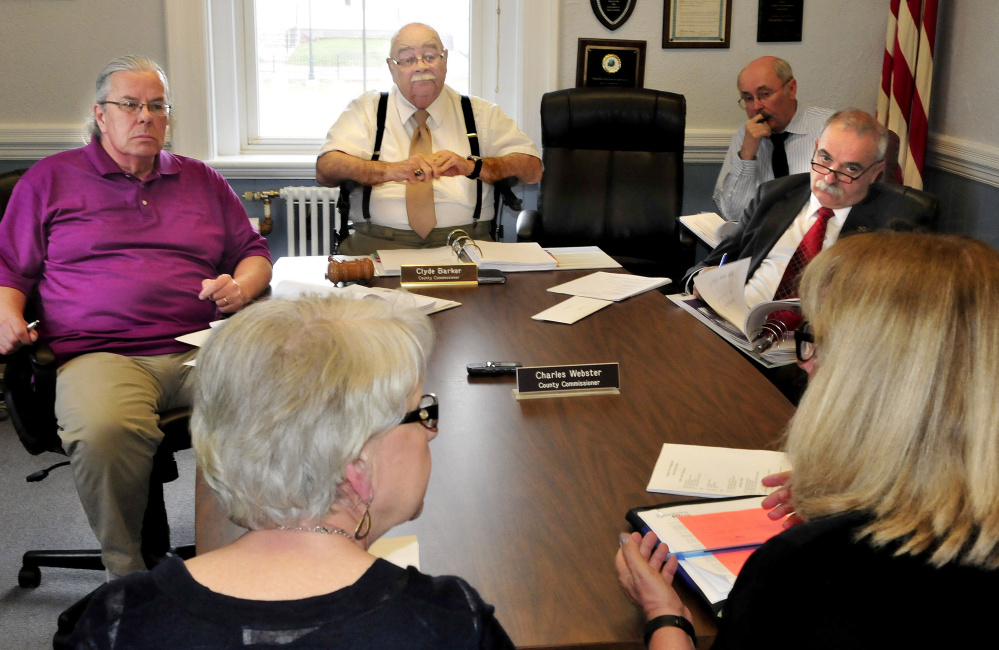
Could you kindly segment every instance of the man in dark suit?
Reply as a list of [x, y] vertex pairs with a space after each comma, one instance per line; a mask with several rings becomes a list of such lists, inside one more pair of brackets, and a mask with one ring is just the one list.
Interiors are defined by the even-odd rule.
[[[773, 299], [791, 259], [808, 232], [821, 220], [825, 222], [821, 248], [829, 247], [839, 237], [855, 232], [886, 228], [909, 229], [931, 226], [933, 216], [914, 200], [874, 182], [884, 168], [884, 158], [887, 145], [887, 132], [869, 113], [856, 110], [838, 112], [830, 117], [816, 143], [809, 174], [796, 174], [762, 184], [739, 224], [704, 261], [687, 272], [682, 287], [701, 269], [717, 265], [725, 255], [728, 261], [750, 257], [751, 262], [746, 280], [746, 299], [749, 306]], [[831, 216], [824, 209], [832, 210]]]

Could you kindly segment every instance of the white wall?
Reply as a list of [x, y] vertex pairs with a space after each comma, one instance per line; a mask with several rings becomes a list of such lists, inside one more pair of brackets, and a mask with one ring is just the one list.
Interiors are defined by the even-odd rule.
[[0, 0], [0, 127], [16, 124], [31, 125], [57, 125], [82, 124], [94, 97], [94, 79], [105, 63], [121, 54], [139, 54], [163, 63], [167, 59], [163, 0]]
[[756, 43], [757, 1], [733, 0], [730, 47], [726, 49], [665, 49], [661, 48], [664, 0], [643, 0], [637, 3], [633, 14], [626, 24], [614, 31], [606, 29], [593, 15], [589, 0], [564, 0], [561, 8], [560, 49], [560, 88], [574, 87], [578, 38], [647, 40], [645, 87], [680, 93], [687, 97], [687, 129], [734, 129], [745, 120], [745, 114], [737, 106], [736, 77], [743, 66], [756, 57], [768, 54], [779, 56], [789, 61], [798, 80], [798, 98], [800, 102], [824, 106], [832, 109], [852, 107], [875, 111], [887, 25], [888, 1], [859, 0], [811, 1], [804, 4], [803, 41], [798, 43]]
[[999, 63], [999, 4], [994, 0], [945, 0], [941, 5], [941, 15], [938, 22], [937, 43], [930, 121], [930, 131], [995, 148], [999, 147], [999, 87], [996, 67]]

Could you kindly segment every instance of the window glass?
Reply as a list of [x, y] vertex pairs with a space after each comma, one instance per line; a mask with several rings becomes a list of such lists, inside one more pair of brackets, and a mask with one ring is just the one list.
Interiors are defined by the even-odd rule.
[[248, 80], [249, 116], [249, 140], [321, 139], [348, 103], [366, 90], [388, 90], [393, 82], [386, 63], [391, 36], [401, 26], [410, 22], [423, 22], [437, 29], [448, 52], [447, 84], [462, 94], [469, 93], [469, 0], [435, 0], [431, 2], [414, 2], [410, 0], [254, 0], [253, 20], [248, 22], [248, 49], [254, 53], [255, 65]]

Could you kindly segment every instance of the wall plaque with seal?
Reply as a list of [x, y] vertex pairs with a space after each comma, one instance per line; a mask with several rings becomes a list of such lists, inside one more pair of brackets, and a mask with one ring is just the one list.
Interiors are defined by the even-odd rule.
[[590, 0], [592, 10], [599, 21], [606, 27], [611, 30], [615, 30], [626, 22], [630, 17], [638, 0]]
[[597, 364], [577, 364], [571, 365], [526, 367], [517, 369], [517, 389], [512, 390], [517, 400], [550, 397], [558, 397], [578, 395], [607, 394], [620, 394], [619, 363], [599, 363]]
[[578, 39], [576, 87], [603, 87], [644, 88], [646, 48], [646, 42], [610, 39]]

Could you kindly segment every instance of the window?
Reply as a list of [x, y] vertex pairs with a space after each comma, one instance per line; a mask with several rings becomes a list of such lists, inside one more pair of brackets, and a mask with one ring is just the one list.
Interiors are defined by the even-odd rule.
[[[347, 100], [334, 100], [335, 91], [327, 89], [317, 101], [289, 97], [288, 91], [275, 88], [268, 76], [281, 65], [297, 65], [298, 85], [323, 87], [322, 76], [337, 66], [317, 64], [317, 34], [323, 13], [346, 12], [362, 18], [361, 27], [348, 28], [367, 34], [368, 65], [356, 65], [353, 73], [363, 79], [341, 95], [351, 100], [366, 88], [388, 88], [387, 50], [376, 40], [387, 31], [388, 37], [401, 25], [414, 20], [429, 23], [440, 31], [446, 47], [456, 52], [449, 62], [448, 83], [457, 89], [496, 102], [540, 145], [540, 95], [557, 87], [558, 59], [558, 0], [437, 0], [432, 3], [405, 3], [392, 0], [312, 0], [313, 80], [308, 79], [308, 65], [301, 64], [301, 35], [295, 36], [287, 30], [308, 29], [308, 0], [165, 0], [168, 59], [174, 114], [171, 139], [174, 152], [206, 160], [230, 179], [247, 178], [300, 179], [314, 176], [315, 155], [329, 127], [343, 109]], [[284, 15], [298, 11], [297, 22], [278, 25], [287, 40], [256, 45], [257, 26], [276, 21], [268, 5], [280, 6]], [[458, 19], [449, 11], [438, 17], [432, 11], [460, 4], [467, 7], [466, 27], [453, 28]], [[455, 69], [467, 67], [467, 76]]]
[[252, 0], [252, 12], [244, 21], [247, 58], [247, 144], [274, 142], [312, 141], [314, 147], [346, 105], [364, 91], [388, 89], [393, 83], [386, 62], [391, 37], [399, 26], [412, 22], [425, 22], [437, 29], [448, 52], [447, 84], [464, 94], [469, 92], [470, 45], [469, 0], [437, 0], [431, 3], [415, 3], [410, 0]]

